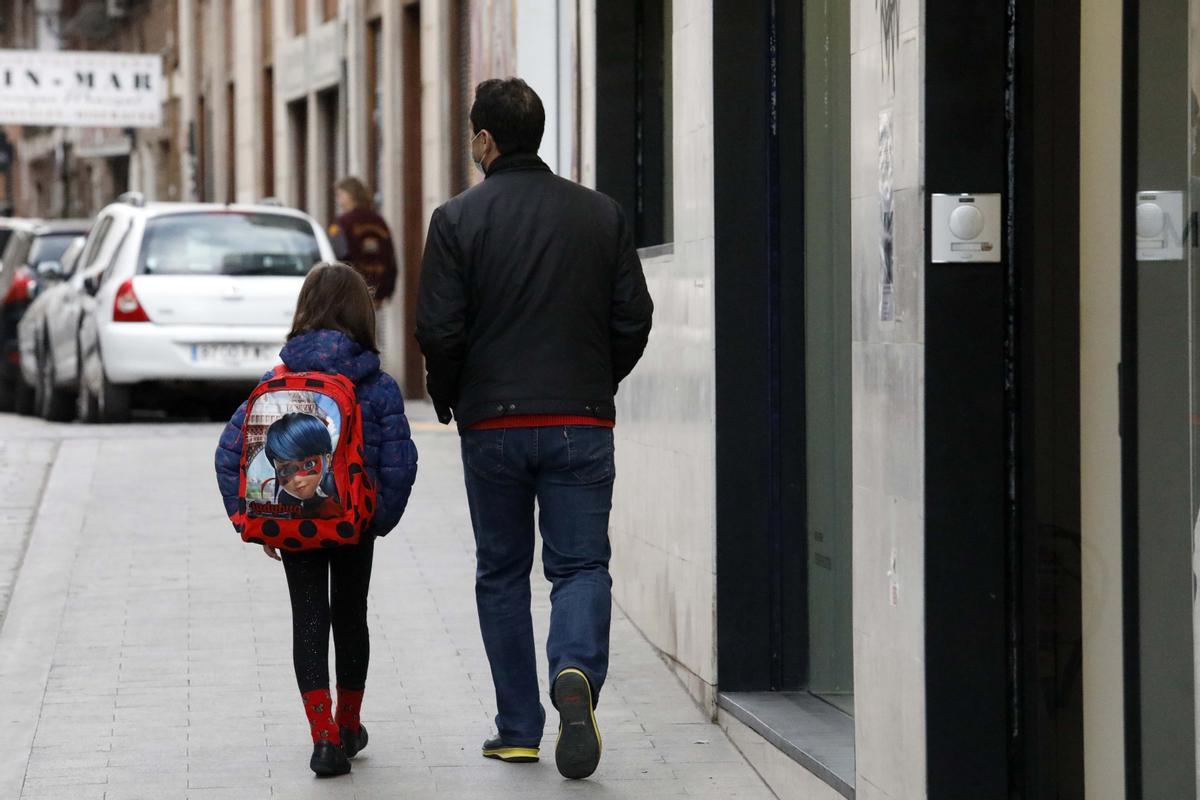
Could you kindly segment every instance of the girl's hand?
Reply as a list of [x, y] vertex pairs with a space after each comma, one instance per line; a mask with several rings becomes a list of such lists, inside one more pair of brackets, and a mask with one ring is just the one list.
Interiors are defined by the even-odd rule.
[[274, 546], [263, 544], [262, 549], [266, 555], [274, 560], [281, 561], [281, 556]]

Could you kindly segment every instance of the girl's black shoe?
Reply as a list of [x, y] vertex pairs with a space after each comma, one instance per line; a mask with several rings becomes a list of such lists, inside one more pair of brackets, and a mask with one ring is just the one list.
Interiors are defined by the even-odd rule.
[[310, 763], [310, 767], [315, 774], [320, 777], [328, 777], [348, 774], [351, 770], [351, 766], [344, 748], [340, 745], [335, 745], [328, 742], [320, 742], [315, 744]]
[[369, 738], [366, 727], [360, 724], [358, 730], [353, 732], [348, 728], [344, 727], [340, 727], [339, 731], [342, 744], [345, 750], [347, 758], [353, 758], [366, 747]]

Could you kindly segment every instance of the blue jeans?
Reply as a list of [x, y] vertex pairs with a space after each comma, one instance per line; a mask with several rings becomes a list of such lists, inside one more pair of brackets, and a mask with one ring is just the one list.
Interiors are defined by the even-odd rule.
[[613, 430], [607, 428], [570, 426], [463, 432], [461, 443], [467, 492], [477, 548], [476, 596], [483, 640], [490, 664], [497, 700], [496, 729], [506, 745], [539, 747], [546, 716], [539, 695], [532, 620], [530, 578], [534, 553], [534, 503], [539, 507], [545, 577], [552, 583], [550, 628], [547, 647], [551, 683], [563, 669], [578, 668], [589, 680], [596, 699], [607, 675], [611, 610], [610, 547], [608, 529], [614, 478]]

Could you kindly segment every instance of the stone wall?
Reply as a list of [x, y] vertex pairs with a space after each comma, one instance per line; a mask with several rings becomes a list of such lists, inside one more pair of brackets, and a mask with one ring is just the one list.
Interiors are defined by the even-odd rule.
[[[675, 2], [673, 16], [674, 252], [643, 259], [648, 284], [656, 305], [654, 328], [646, 356], [618, 393], [617, 480], [612, 526], [614, 593], [617, 601], [653, 644], [663, 652], [698, 702], [713, 711], [716, 676], [715, 613], [715, 378], [713, 282], [714, 274], [712, 76], [712, 6], [697, 2]], [[584, 175], [595, 174], [585, 160]]]
[[[925, 796], [924, 607], [924, 430], [924, 250], [922, 4], [919, 0], [854, 0], [851, 14], [853, 310], [852, 368], [853, 372], [854, 641], [857, 798], [904, 800]], [[883, 210], [892, 211], [891, 316], [882, 309], [886, 279], [882, 262]]]

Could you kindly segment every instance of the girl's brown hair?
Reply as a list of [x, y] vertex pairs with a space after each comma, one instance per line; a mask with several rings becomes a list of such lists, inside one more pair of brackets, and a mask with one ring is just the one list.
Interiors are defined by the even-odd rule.
[[350, 176], [340, 179], [335, 185], [335, 189], [339, 189], [346, 192], [353, 200], [356, 208], [372, 209], [373, 205], [373, 200], [368, 190], [362, 181], [356, 177]]
[[375, 308], [371, 293], [363, 277], [349, 265], [339, 262], [320, 262], [312, 268], [300, 290], [292, 328], [287, 338], [291, 339], [305, 333], [322, 329], [330, 329], [342, 332], [366, 349], [377, 353]]

